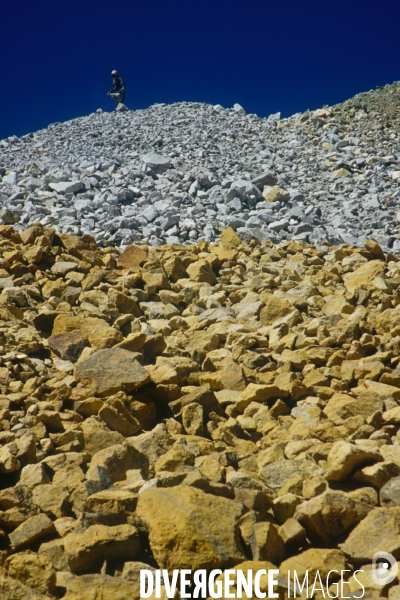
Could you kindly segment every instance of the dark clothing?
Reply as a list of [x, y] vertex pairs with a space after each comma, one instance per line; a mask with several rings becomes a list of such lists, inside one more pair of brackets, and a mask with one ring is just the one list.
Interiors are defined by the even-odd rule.
[[120, 76], [114, 78], [112, 87], [110, 91], [110, 94], [119, 94], [120, 102], [123, 102], [125, 98], [125, 94], [126, 88], [125, 83]]

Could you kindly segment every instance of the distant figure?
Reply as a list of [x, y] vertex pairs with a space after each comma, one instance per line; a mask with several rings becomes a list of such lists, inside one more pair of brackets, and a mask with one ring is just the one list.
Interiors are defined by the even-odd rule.
[[108, 95], [116, 101], [116, 106], [121, 103], [125, 100], [125, 93], [126, 87], [124, 82], [117, 71], [113, 70], [111, 73], [113, 80], [113, 84], [111, 89]]

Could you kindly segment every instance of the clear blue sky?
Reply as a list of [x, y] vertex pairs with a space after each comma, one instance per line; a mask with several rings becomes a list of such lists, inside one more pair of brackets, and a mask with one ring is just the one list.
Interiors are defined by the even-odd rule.
[[304, 110], [342, 101], [359, 92], [400, 79], [400, 46], [399, 39], [400, 3], [396, 0], [62, 0], [2, 0], [0, 49], [3, 70], [0, 91], [0, 139], [13, 134], [20, 135], [45, 127], [50, 123], [88, 114], [99, 108], [111, 110], [114, 104], [105, 96], [111, 85], [110, 70], [118, 69], [128, 85], [126, 103], [130, 108], [144, 108], [156, 102], [201, 101], [230, 107], [237, 101], [248, 111], [263, 116], [279, 111], [285, 116]]

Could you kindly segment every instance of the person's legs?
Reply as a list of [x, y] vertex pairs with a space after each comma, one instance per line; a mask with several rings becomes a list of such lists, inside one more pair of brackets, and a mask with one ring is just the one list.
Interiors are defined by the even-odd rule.
[[112, 93], [109, 95], [113, 98], [117, 105], [121, 102], [123, 101], [123, 95], [120, 93]]

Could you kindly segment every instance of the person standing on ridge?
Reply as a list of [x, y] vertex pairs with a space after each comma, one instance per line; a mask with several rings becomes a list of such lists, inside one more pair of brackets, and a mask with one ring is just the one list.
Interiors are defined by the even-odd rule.
[[111, 73], [113, 80], [113, 84], [111, 89], [108, 95], [113, 98], [116, 103], [116, 107], [120, 103], [122, 103], [125, 99], [125, 92], [126, 88], [125, 83], [119, 75], [119, 74], [115, 69]]

